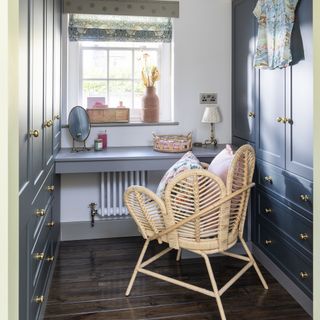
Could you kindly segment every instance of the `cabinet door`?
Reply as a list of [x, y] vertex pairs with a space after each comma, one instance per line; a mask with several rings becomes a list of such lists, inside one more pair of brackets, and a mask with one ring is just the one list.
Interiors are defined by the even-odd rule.
[[232, 98], [233, 112], [232, 117], [233, 135], [244, 140], [252, 142], [254, 141], [255, 121], [255, 108], [254, 93], [255, 71], [253, 67], [253, 59], [255, 43], [255, 32], [256, 20], [252, 12], [256, 2], [252, 0], [238, 0], [233, 2], [233, 38], [232, 42], [233, 62], [233, 91]]
[[288, 76], [287, 89], [288, 94], [287, 99], [287, 116], [293, 120], [293, 123], [287, 125], [286, 158], [286, 169], [312, 181], [313, 174], [313, 103], [313, 58], [312, 35], [312, 1], [304, 0], [300, 2], [296, 12], [296, 18], [292, 36], [292, 52], [294, 63], [287, 71]]
[[39, 132], [39, 136], [31, 136], [32, 154], [31, 158], [32, 170], [32, 182], [35, 187], [34, 190], [38, 189], [45, 175], [44, 155], [44, 130], [43, 126], [44, 120], [44, 0], [33, 0], [31, 3], [30, 27], [31, 25], [30, 36], [30, 115], [31, 129]]
[[286, 75], [284, 70], [259, 70], [259, 76], [257, 98], [258, 109], [257, 116], [258, 126], [256, 142], [256, 151], [259, 158], [284, 168], [285, 166], [285, 132], [286, 124], [282, 122], [278, 122], [280, 119], [285, 117], [285, 97]]
[[44, 158], [46, 168], [50, 168], [53, 162], [53, 46], [54, 48], [53, 39], [53, 0], [46, 0], [46, 11], [45, 46], [45, 100], [45, 110], [44, 133], [45, 137]]
[[53, 134], [53, 143], [54, 155], [58, 152], [60, 148], [61, 134], [61, 98], [61, 0], [54, 0], [54, 52], [53, 85], [53, 113], [54, 117]]

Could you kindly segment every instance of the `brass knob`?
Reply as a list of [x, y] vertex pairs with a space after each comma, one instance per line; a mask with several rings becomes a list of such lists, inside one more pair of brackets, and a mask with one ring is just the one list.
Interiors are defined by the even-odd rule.
[[43, 125], [43, 126], [48, 128], [52, 126], [53, 125], [53, 121], [51, 120], [47, 120]]
[[35, 138], [39, 137], [40, 134], [38, 130], [30, 130], [29, 133], [29, 135], [35, 137]]
[[254, 112], [249, 112], [248, 115], [248, 117], [252, 118], [256, 118], [254, 117], [256, 116]]
[[301, 238], [299, 239], [305, 241], [308, 240], [309, 237], [307, 233], [300, 233], [299, 237]]
[[308, 195], [300, 195], [300, 199], [304, 202], [308, 202], [310, 199]]
[[36, 296], [34, 300], [37, 304], [40, 304], [44, 302], [44, 296], [42, 295], [40, 296]]
[[54, 221], [50, 221], [52, 222], [48, 222], [47, 225], [50, 229], [51, 228], [54, 227], [55, 223]]
[[33, 256], [34, 259], [39, 260], [43, 260], [44, 258], [44, 253], [43, 252], [41, 253], [35, 253]]
[[277, 117], [276, 120], [278, 123], [284, 123], [284, 118], [282, 117]]
[[45, 209], [37, 209], [35, 213], [35, 215], [39, 217], [43, 217], [46, 213]]
[[264, 179], [265, 181], [270, 183], [271, 185], [273, 181], [272, 182], [272, 177], [270, 176], [265, 176]]
[[51, 185], [47, 186], [46, 190], [47, 188], [47, 191], [52, 192], [55, 190], [55, 186], [54, 185]]
[[46, 258], [46, 261], [51, 262], [55, 261], [54, 260], [54, 256], [50, 256]]
[[300, 272], [300, 277], [303, 279], [305, 279], [309, 277], [308, 273], [306, 272]]
[[265, 208], [265, 213], [268, 214], [272, 212], [272, 209], [270, 208]]
[[60, 119], [60, 115], [56, 115], [55, 117], [54, 115], [54, 120], [59, 120]]
[[284, 118], [284, 123], [293, 124], [293, 120], [289, 118]]
[[265, 240], [265, 244], [268, 245], [272, 244], [272, 240]]

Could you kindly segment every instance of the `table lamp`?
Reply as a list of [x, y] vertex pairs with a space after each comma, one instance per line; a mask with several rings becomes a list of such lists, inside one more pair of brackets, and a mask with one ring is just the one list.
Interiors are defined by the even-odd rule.
[[203, 143], [206, 145], [216, 145], [217, 143], [217, 141], [214, 136], [214, 124], [217, 123], [221, 122], [221, 118], [220, 114], [219, 107], [218, 105], [214, 105], [210, 106], [207, 106], [204, 111], [204, 113], [202, 119], [202, 123], [210, 123], [211, 127], [211, 134], [210, 139], [207, 140]]

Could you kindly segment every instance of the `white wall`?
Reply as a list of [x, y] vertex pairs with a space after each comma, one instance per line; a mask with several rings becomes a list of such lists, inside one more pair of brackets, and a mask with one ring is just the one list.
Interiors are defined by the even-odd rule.
[[[174, 133], [180, 133], [185, 134], [192, 131], [193, 135], [193, 141], [204, 141], [209, 135], [209, 125], [201, 123], [204, 106], [199, 104], [199, 93], [204, 92], [218, 92], [218, 102], [222, 114], [223, 122], [216, 125], [216, 136], [219, 143], [226, 143], [231, 141], [231, 0], [180, 0], [180, 17], [174, 20], [174, 34], [173, 38], [174, 52], [174, 120], [181, 124], [174, 126], [126, 127], [108, 127], [108, 146], [143, 146], [152, 144], [152, 132], [165, 134]], [[62, 192], [61, 207], [62, 221], [89, 220], [88, 204], [99, 199], [98, 177], [93, 175], [89, 179], [87, 175], [63, 175], [62, 180]], [[70, 147], [72, 141], [67, 129], [63, 129], [62, 147]], [[105, 128], [93, 128], [87, 144], [92, 145], [97, 133]]]

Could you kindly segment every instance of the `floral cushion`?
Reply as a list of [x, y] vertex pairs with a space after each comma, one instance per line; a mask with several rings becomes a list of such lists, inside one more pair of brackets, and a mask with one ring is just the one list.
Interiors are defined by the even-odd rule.
[[156, 193], [159, 197], [164, 198], [164, 192], [166, 187], [170, 180], [171, 180], [178, 174], [187, 170], [194, 169], [202, 169], [201, 163], [200, 162], [194, 154], [190, 151], [185, 154], [176, 163], [170, 167], [161, 180], [156, 192]]
[[226, 183], [229, 168], [234, 157], [234, 155], [232, 149], [230, 145], [226, 145], [226, 148], [221, 151], [212, 161], [207, 170], [218, 176]]

